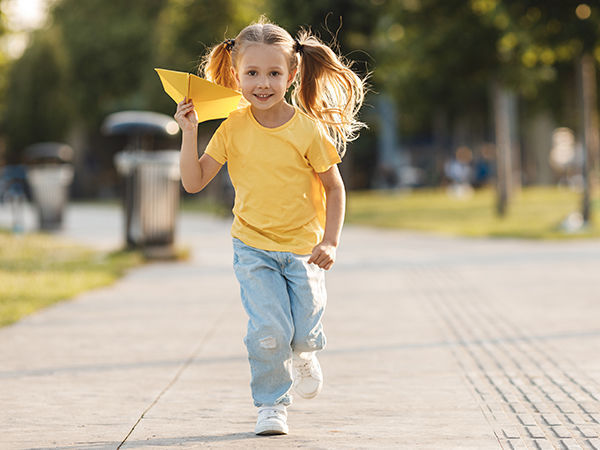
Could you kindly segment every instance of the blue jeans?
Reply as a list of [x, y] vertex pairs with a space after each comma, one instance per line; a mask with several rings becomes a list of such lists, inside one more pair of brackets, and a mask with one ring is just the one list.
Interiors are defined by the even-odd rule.
[[247, 332], [245, 339], [251, 371], [251, 389], [255, 406], [289, 405], [292, 399], [289, 393], [292, 383], [292, 360], [293, 352], [310, 352], [323, 349], [326, 341], [321, 322], [326, 302], [324, 271], [315, 265], [307, 263], [310, 255], [299, 255], [287, 252], [268, 251], [250, 247], [234, 237], [233, 241], [234, 255], [234, 270], [240, 285], [242, 302], [249, 318]]

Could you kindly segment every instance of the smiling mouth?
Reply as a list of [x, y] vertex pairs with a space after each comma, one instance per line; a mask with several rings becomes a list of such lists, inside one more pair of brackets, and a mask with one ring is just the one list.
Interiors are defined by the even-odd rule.
[[273, 95], [271, 94], [254, 94], [258, 99], [265, 100], [271, 97]]

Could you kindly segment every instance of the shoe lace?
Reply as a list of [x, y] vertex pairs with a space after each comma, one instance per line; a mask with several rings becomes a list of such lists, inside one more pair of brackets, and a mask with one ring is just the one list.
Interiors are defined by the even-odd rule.
[[310, 360], [301, 363], [297, 363], [295, 368], [298, 372], [299, 376], [303, 378], [312, 376], [311, 375], [311, 373], [312, 365]]
[[284, 412], [279, 409], [275, 408], [265, 408], [261, 409], [260, 414], [261, 418], [265, 419], [278, 418], [285, 416]]

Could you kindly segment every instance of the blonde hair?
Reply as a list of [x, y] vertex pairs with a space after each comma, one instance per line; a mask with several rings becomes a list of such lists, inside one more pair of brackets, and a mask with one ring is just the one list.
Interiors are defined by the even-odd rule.
[[335, 145], [340, 156], [344, 155], [347, 142], [356, 139], [361, 128], [367, 126], [358, 120], [357, 116], [364, 99], [365, 81], [352, 71], [351, 65], [307, 30], [301, 30], [296, 40], [287, 31], [262, 17], [260, 21], [246, 27], [232, 40], [225, 41], [213, 47], [205, 56], [198, 72], [215, 83], [234, 89], [239, 88], [231, 69], [236, 69], [240, 56], [248, 45], [258, 43], [280, 46], [287, 58], [290, 73], [298, 69], [291, 98], [293, 104], [315, 120], [327, 133]]

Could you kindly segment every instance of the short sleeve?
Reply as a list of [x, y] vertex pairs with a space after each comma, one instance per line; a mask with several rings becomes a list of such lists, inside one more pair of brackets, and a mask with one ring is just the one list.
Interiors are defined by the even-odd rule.
[[340, 163], [341, 161], [336, 148], [327, 135], [316, 128], [313, 139], [307, 151], [306, 156], [309, 163], [318, 174], [326, 171], [336, 164]]
[[210, 140], [206, 148], [204, 153], [207, 154], [217, 161], [220, 164], [225, 164], [227, 161], [227, 137], [225, 120], [217, 129]]

